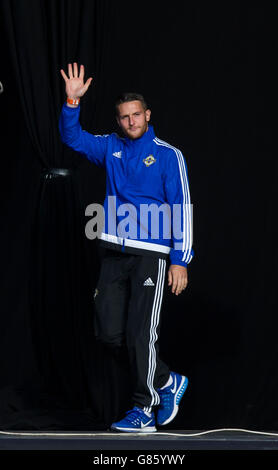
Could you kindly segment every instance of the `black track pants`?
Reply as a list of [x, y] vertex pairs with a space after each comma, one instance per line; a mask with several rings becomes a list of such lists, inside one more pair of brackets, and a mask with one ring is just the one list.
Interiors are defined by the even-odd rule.
[[156, 389], [161, 387], [168, 381], [170, 372], [167, 366], [158, 357], [158, 338], [160, 326], [160, 313], [165, 285], [166, 259], [140, 255], [127, 254], [107, 249], [103, 258], [97, 288], [95, 294], [95, 333], [98, 339], [116, 350], [125, 345], [127, 351], [133, 385], [133, 404], [147, 409], [159, 404], [159, 396]]

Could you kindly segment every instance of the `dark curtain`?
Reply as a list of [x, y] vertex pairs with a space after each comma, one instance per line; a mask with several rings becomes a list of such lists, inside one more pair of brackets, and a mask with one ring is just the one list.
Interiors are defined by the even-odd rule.
[[[277, 199], [277, 73], [276, 69], [277, 43], [274, 11], [266, 7], [243, 6], [197, 7], [176, 1], [166, 4], [142, 1], [134, 6], [126, 1], [2, 1], [0, 20], [3, 93], [0, 97], [1, 118], [2, 218], [1, 242], [2, 270], [1, 274], [0, 365], [0, 424], [2, 429], [80, 429], [105, 428], [129, 406], [128, 369], [94, 341], [92, 299], [101, 255], [95, 242], [87, 240], [84, 234], [86, 205], [103, 201], [106, 174], [62, 145], [58, 133], [58, 118], [64, 98], [64, 86], [59, 70], [74, 61], [85, 64], [86, 76], [94, 76], [93, 84], [82, 101], [81, 120], [84, 129], [99, 134], [117, 131], [112, 101], [121, 90], [135, 90], [144, 94], [152, 110], [152, 121], [157, 135], [182, 150], [187, 160], [194, 213], [194, 236], [195, 258], [189, 267], [189, 284], [184, 295], [177, 298], [166, 294], [162, 314], [161, 357], [172, 369], [189, 375], [189, 388], [172, 429], [202, 429], [218, 427], [239, 427], [274, 430], [278, 427], [277, 384], [277, 231], [276, 227]], [[70, 176], [53, 178], [45, 170], [54, 167], [70, 169]]]
[[[67, 70], [67, 62], [76, 60], [87, 65], [85, 69], [99, 77], [94, 83], [95, 93], [91, 100], [86, 124], [90, 126], [90, 118], [96, 122], [97, 98], [101, 91], [101, 75], [102, 59], [105, 48], [105, 24], [109, 15], [107, 1], [34, 1], [27, 3], [23, 1], [4, 1], [2, 7], [5, 23], [6, 43], [18, 99], [17, 105], [21, 110], [32, 149], [32, 158], [37, 160], [31, 165], [37, 169], [28, 182], [33, 186], [33, 204], [29, 214], [29, 251], [24, 272], [26, 279], [25, 285], [28, 309], [25, 313], [24, 325], [28, 330], [29, 338], [21, 338], [11, 345], [12, 330], [4, 316], [1, 330], [5, 340], [1, 340], [2, 355], [9, 371], [1, 374], [1, 426], [18, 428], [51, 426], [104, 426], [118, 410], [120, 400], [117, 388], [118, 373], [113, 387], [113, 374], [107, 381], [103, 373], [102, 362], [106, 352], [95, 344], [92, 325], [93, 311], [92, 306], [93, 292], [98, 270], [98, 262], [94, 245], [86, 243], [84, 232], [85, 223], [82, 187], [82, 159], [61, 144], [58, 128], [58, 119], [65, 96], [64, 85], [60, 75], [60, 68]], [[10, 359], [11, 349], [4, 347], [9, 343], [15, 356], [23, 355], [24, 372], [20, 373], [21, 363], [16, 364]], [[22, 348], [27, 341], [29, 350], [27, 354]], [[94, 173], [90, 182], [90, 188], [98, 174]], [[93, 198], [97, 197], [92, 188], [89, 194]], [[110, 392], [114, 389], [114, 397], [109, 400]], [[111, 370], [116, 369], [111, 358]], [[81, 112], [86, 114], [86, 103]], [[15, 318], [14, 329], [19, 327]], [[20, 334], [27, 334], [24, 328]]]

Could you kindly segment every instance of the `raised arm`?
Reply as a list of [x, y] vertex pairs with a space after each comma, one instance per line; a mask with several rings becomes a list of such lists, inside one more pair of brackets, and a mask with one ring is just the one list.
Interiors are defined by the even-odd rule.
[[[100, 136], [94, 135], [82, 129], [79, 121], [80, 111], [80, 104], [69, 104], [68, 100], [63, 106], [59, 121], [59, 128], [62, 142], [74, 150], [84, 155], [92, 162], [99, 166], [105, 167], [105, 157], [107, 149], [108, 136]], [[68, 67], [68, 77], [65, 73], [63, 69], [60, 70], [61, 74], [64, 79], [67, 98], [74, 99], [79, 99], [86, 93], [92, 81], [92, 77], [89, 77], [85, 83], [84, 82], [85, 69], [83, 65], [80, 66], [80, 71], [78, 74], [78, 64], [74, 62], [73, 66], [69, 62]]]

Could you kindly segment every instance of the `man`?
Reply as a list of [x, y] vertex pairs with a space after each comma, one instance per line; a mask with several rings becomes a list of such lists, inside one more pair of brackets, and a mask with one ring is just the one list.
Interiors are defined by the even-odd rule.
[[[158, 356], [158, 340], [160, 325], [160, 314], [164, 288], [166, 264], [170, 257], [170, 266], [168, 270], [168, 284], [175, 295], [179, 295], [187, 286], [187, 265], [193, 257], [190, 198], [185, 161], [180, 151], [157, 138], [150, 123], [151, 113], [142, 95], [131, 93], [123, 94], [116, 102], [116, 120], [125, 137], [121, 138], [116, 134], [97, 136], [82, 130], [79, 122], [80, 99], [86, 92], [92, 80], [92, 76], [84, 83], [84, 66], [68, 64], [68, 76], [61, 70], [66, 86], [67, 102], [63, 105], [59, 125], [62, 141], [76, 151], [84, 155], [95, 164], [106, 168], [107, 176], [106, 196], [104, 203], [105, 224], [98, 238], [106, 249], [95, 295], [95, 335], [116, 353], [125, 350], [129, 361], [133, 388], [133, 407], [122, 420], [112, 424], [111, 429], [127, 432], [155, 432], [156, 424], [165, 425], [172, 421], [177, 413], [179, 404], [188, 384], [187, 377], [170, 371]], [[174, 233], [173, 226], [178, 217], [181, 227], [181, 237]], [[175, 216], [176, 207], [180, 208], [179, 216]], [[129, 213], [128, 222], [125, 216]]]

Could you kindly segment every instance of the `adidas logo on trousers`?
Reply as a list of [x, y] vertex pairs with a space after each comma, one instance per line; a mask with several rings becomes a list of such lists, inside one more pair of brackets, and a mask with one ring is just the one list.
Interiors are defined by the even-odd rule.
[[153, 286], [155, 285], [150, 277], [147, 279], [146, 279], [143, 285], [146, 286]]

